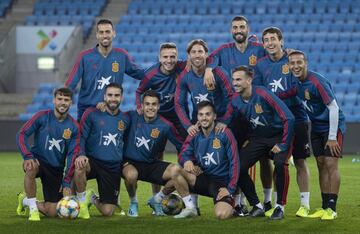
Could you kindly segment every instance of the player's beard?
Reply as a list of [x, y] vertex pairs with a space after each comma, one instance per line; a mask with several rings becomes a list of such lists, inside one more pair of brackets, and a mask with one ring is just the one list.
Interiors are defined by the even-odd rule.
[[206, 121], [207, 125], [205, 126], [204, 127], [201, 123], [201, 128], [204, 130], [208, 130], [212, 128], [214, 126], [214, 122], [210, 123], [212, 122], [209, 120]]
[[[240, 44], [240, 43], [244, 43], [245, 42], [247, 38], [247, 34], [244, 34], [240, 32], [239, 33], [233, 34], [233, 38], [236, 42]], [[242, 35], [241, 39], [237, 39], [237, 35]]]
[[112, 43], [111, 39], [108, 39], [107, 37], [108, 43], [103, 43], [101, 40], [100, 44], [102, 47], [107, 48], [111, 46], [112, 44]]
[[56, 112], [61, 115], [66, 115], [70, 107], [68, 106], [69, 107], [63, 106], [59, 106], [61, 107], [65, 107], [65, 110], [63, 111], [59, 111], [61, 110], [57, 107], [55, 107]]
[[120, 102], [116, 102], [116, 103], [116, 105], [111, 105], [111, 103], [115, 103], [115, 102], [106, 102], [106, 105], [109, 110], [113, 112], [114, 111], [118, 109], [120, 105]]
[[194, 60], [198, 60], [197, 58], [195, 59], [196, 58], [192, 59], [191, 60], [191, 65], [195, 68], [199, 69], [203, 67], [204, 69], [206, 66], [206, 59], [200, 58], [199, 60], [201, 60], [197, 62]]

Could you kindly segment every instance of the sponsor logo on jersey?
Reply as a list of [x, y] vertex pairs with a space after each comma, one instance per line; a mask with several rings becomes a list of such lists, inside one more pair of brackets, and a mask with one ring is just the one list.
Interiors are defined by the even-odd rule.
[[214, 149], [218, 149], [221, 148], [221, 144], [219, 139], [217, 138], [216, 137], [213, 141], [213, 147]]
[[63, 134], [63, 138], [66, 139], [70, 139], [71, 137], [72, 132], [71, 132], [70, 128], [66, 128], [68, 129], [64, 129]]
[[254, 66], [257, 64], [257, 57], [255, 55], [251, 55], [249, 58], [249, 65]]
[[53, 150], [54, 146], [60, 153], [61, 151], [61, 149], [60, 142], [64, 141], [61, 139], [57, 140], [54, 138], [52, 138], [52, 139], [48, 141], [50, 145], [48, 149], [51, 150]]
[[118, 72], [119, 70], [119, 63], [117, 63], [116, 61], [112, 63], [112, 72]]
[[150, 151], [149, 146], [150, 139], [147, 139], [142, 136], [140, 139], [140, 137], [136, 137], [136, 145], [139, 149], [142, 145], [143, 146], [149, 151]]
[[103, 136], [104, 140], [103, 145], [105, 146], [109, 146], [111, 143], [115, 146], [117, 146], [116, 138], [118, 134], [117, 133], [115, 134], [108, 133], [108, 135], [105, 135]]
[[102, 77], [98, 80], [97, 81], [98, 84], [97, 87], [98, 90], [102, 90], [105, 87], [110, 84], [110, 80], [112, 76], [106, 77], [100, 76]]
[[213, 156], [214, 156], [214, 152], [210, 153], [206, 153], [206, 156], [201, 157], [205, 160], [204, 164], [207, 166], [210, 166], [211, 164], [218, 165]]
[[196, 104], [197, 104], [203, 101], [210, 101], [208, 98], [208, 93], [202, 94], [199, 93], [198, 96], [193, 97], [196, 99]]
[[276, 91], [277, 93], [278, 88], [283, 91], [285, 90], [281, 83], [282, 79], [282, 77], [277, 80], [275, 79], [274, 78], [273, 82], [269, 83], [269, 84], [271, 87], [271, 91], [275, 93]]
[[150, 136], [153, 138], [158, 138], [160, 133], [159, 129], [157, 128], [153, 129], [152, 130]]

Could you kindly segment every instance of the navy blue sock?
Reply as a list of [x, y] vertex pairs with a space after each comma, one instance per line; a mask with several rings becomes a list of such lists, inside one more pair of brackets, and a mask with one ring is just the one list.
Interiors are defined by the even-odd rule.
[[329, 194], [325, 193], [321, 193], [322, 201], [322, 209], [327, 209], [329, 205]]
[[328, 194], [328, 207], [332, 209], [334, 211], [336, 211], [336, 206], [338, 195], [336, 194]]

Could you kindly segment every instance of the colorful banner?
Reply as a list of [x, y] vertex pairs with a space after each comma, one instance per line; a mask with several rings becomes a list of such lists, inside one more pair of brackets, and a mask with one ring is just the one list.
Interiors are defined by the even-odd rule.
[[19, 54], [58, 54], [62, 49], [70, 37], [75, 28], [74, 26], [18, 26], [16, 29], [16, 52]]

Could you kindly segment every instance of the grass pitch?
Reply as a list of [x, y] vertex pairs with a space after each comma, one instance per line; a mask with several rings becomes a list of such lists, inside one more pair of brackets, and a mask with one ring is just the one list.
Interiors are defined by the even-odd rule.
[[[98, 211], [93, 206], [90, 211], [92, 216], [90, 220], [66, 220], [42, 217], [41, 222], [33, 223], [29, 222], [26, 217], [20, 217], [16, 215], [17, 198], [16, 194], [23, 189], [23, 182], [22, 159], [18, 153], [0, 153], [0, 233], [110, 233], [226, 233], [258, 233], [273, 232], [296, 233], [360, 233], [360, 218], [358, 214], [360, 207], [360, 163], [352, 163], [352, 157], [345, 157], [340, 160], [341, 186], [337, 209], [338, 219], [334, 221], [323, 221], [316, 219], [305, 219], [294, 217], [299, 205], [299, 196], [294, 167], [290, 166], [290, 183], [288, 197], [288, 204], [285, 211], [285, 219], [280, 221], [271, 221], [266, 218], [235, 218], [224, 221], [219, 221], [214, 217], [212, 199], [200, 197], [201, 217], [183, 220], [176, 220], [171, 217], [152, 217], [150, 208], [145, 205], [151, 194], [150, 184], [140, 182], [138, 188], [139, 209], [140, 217], [136, 218], [131, 218], [124, 216], [115, 216], [108, 218], [101, 217]], [[315, 160], [312, 156], [308, 161], [311, 173], [311, 208], [314, 209], [321, 206], [321, 200], [318, 183], [318, 175], [315, 164]], [[122, 183], [121, 188], [121, 204], [126, 211], [129, 203], [125, 187]], [[257, 190], [260, 197], [262, 197], [262, 191], [259, 180], [257, 178]], [[164, 159], [175, 162], [175, 156], [168, 154]], [[90, 181], [88, 186], [97, 190], [96, 181]], [[38, 180], [38, 199], [41, 199], [42, 191]]]

